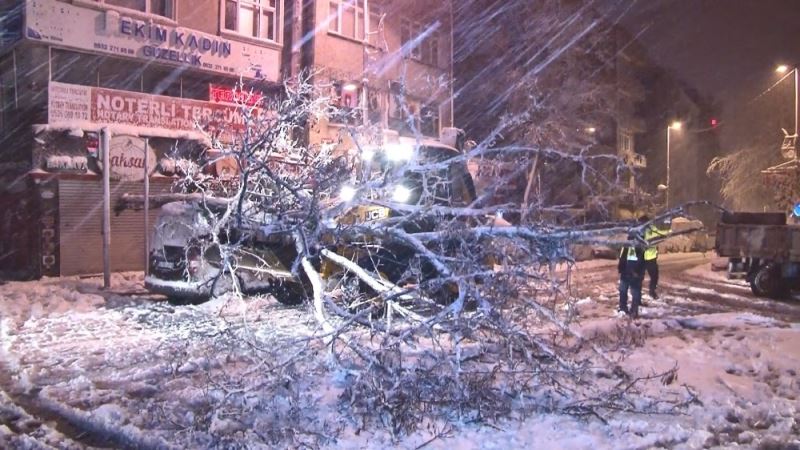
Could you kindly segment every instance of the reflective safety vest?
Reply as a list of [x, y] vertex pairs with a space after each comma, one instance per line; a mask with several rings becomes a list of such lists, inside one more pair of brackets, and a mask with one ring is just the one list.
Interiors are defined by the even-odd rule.
[[637, 261], [638, 259], [635, 248], [631, 247], [623, 247], [620, 252], [620, 256], [621, 258], [626, 251], [627, 251], [626, 260], [631, 261]]
[[[670, 232], [665, 232], [658, 229], [652, 225], [645, 230], [644, 238], [648, 243], [652, 240], [662, 237], [668, 236]], [[649, 261], [657, 259], [658, 255], [658, 250], [657, 246], [650, 246], [645, 249], [644, 256], [644, 261]]]

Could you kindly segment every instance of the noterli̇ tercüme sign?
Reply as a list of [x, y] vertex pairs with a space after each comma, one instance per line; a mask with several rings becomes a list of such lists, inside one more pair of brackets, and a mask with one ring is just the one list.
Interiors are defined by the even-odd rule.
[[[53, 125], [66, 124], [77, 127], [92, 123], [115, 125], [126, 125], [151, 129], [162, 129], [192, 131], [210, 127], [235, 131], [243, 129], [246, 121], [242, 109], [236, 105], [206, 102], [202, 101], [93, 87], [73, 85], [55, 82], [49, 82], [48, 123]], [[263, 113], [257, 107], [249, 110], [255, 117]]]

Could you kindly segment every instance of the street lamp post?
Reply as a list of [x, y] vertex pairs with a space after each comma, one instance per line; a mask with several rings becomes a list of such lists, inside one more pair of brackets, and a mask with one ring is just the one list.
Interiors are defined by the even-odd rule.
[[[798, 134], [798, 111], [800, 108], [800, 91], [798, 82], [799, 80], [798, 68], [794, 67], [790, 73], [793, 74], [794, 82], [794, 132], [793, 134], [796, 138]], [[780, 65], [776, 67], [775, 71], [780, 74], [786, 74], [789, 70], [789, 66], [785, 65]], [[786, 78], [784, 76], [779, 82]]]
[[666, 207], [669, 208], [670, 192], [671, 188], [670, 169], [670, 130], [680, 130], [682, 126], [682, 123], [678, 121], [675, 121], [666, 128], [666, 186]]

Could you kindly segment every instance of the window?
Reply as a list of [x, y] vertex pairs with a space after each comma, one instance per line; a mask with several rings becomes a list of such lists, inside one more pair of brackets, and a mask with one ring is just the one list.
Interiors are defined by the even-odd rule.
[[118, 59], [112, 60], [102, 60], [102, 62], [99, 67], [98, 87], [135, 92], [141, 92], [142, 86], [142, 75], [147, 67], [138, 62]]
[[98, 69], [103, 58], [99, 56], [82, 53], [73, 52], [54, 48], [52, 52], [51, 66], [52, 70], [51, 76], [53, 81], [86, 86], [97, 86], [98, 82]]
[[439, 110], [436, 104], [432, 105], [426, 105], [421, 108], [420, 119], [420, 131], [423, 135], [431, 137], [437, 137], [439, 134]]
[[620, 152], [625, 153], [634, 153], [633, 140], [633, 136], [629, 131], [625, 130], [619, 130], [619, 148]]
[[181, 79], [182, 69], [168, 69], [155, 66], [150, 66], [142, 74], [142, 92], [157, 95], [176, 97], [181, 97]]
[[[367, 27], [365, 16], [365, 0], [330, 0], [329, 4], [328, 31], [353, 39], [361, 41], [365, 41], [367, 38], [365, 31]], [[377, 29], [377, 21], [374, 25], [370, 25], [371, 34]], [[372, 21], [378, 18], [373, 15], [369, 20]]]
[[417, 103], [412, 100], [406, 95], [404, 87], [400, 82], [392, 82], [390, 87], [388, 117], [388, 128], [398, 131], [401, 135], [414, 135], [416, 127]]
[[398, 131], [399, 134], [405, 136], [413, 136], [418, 133], [424, 136], [433, 137], [438, 137], [439, 131], [439, 111], [438, 106], [434, 103], [425, 104], [418, 99], [408, 96], [402, 84], [398, 82], [392, 82], [389, 98], [388, 124], [389, 128]]
[[369, 123], [375, 125], [384, 126], [384, 98], [385, 96], [383, 92], [373, 89], [368, 89], [367, 102], [367, 111]]
[[338, 111], [328, 119], [331, 123], [346, 124], [359, 124], [362, 120], [360, 105], [361, 87], [353, 83], [344, 83], [340, 81], [336, 81], [332, 83], [331, 90], [332, 105], [336, 107]]
[[402, 19], [400, 31], [402, 45], [406, 56], [417, 60], [423, 63], [439, 67], [439, 38], [437, 30], [433, 29], [434, 25], [425, 25], [406, 19]]
[[224, 30], [234, 32], [249, 37], [276, 42], [280, 42], [280, 0], [224, 0], [222, 11], [222, 21]]
[[13, 118], [13, 113], [16, 107], [14, 75], [14, 67], [10, 57], [7, 57], [4, 61], [0, 62], [0, 88], [0, 134], [6, 134], [10, 129], [9, 119]]
[[367, 41], [370, 45], [381, 48], [385, 47], [385, 42], [380, 30], [381, 26], [381, 21], [383, 16], [380, 10], [372, 4], [368, 4], [369, 14], [369, 22], [366, 27], [369, 31], [368, 32]]
[[100, 3], [112, 6], [134, 10], [149, 14], [157, 15], [171, 19], [175, 19], [175, 0], [96, 0]]
[[[119, 58], [99, 56], [59, 49], [53, 49], [51, 62], [52, 72], [52, 81], [88, 86], [96, 86], [133, 92], [142, 92], [147, 94], [174, 97], [180, 97], [205, 101], [209, 101], [209, 84], [225, 82], [218, 76], [198, 73], [186, 73], [183, 68], [174, 68], [155, 65], [144, 66], [138, 62]], [[230, 80], [231, 85], [235, 84], [236, 80]]]

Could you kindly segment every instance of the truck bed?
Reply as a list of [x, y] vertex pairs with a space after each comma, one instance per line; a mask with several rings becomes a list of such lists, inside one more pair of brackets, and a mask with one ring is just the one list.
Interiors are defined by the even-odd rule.
[[717, 227], [717, 231], [715, 248], [719, 256], [737, 258], [742, 257], [766, 259], [778, 262], [791, 262], [800, 261], [800, 225], [770, 225], [739, 223], [728, 223], [720, 222]]

